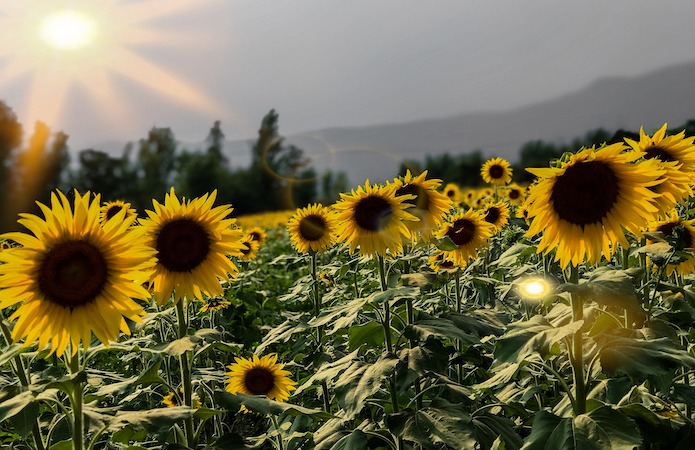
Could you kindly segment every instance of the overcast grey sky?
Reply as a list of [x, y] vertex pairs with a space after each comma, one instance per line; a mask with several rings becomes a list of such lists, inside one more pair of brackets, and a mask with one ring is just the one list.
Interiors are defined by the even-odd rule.
[[[503, 110], [551, 98], [578, 89], [601, 77], [639, 75], [666, 66], [695, 60], [695, 1], [632, 0], [535, 1], [401, 0], [188, 0], [151, 0], [129, 1], [109, 0], [111, 26], [125, 20], [130, 39], [120, 38], [118, 45], [129, 53], [117, 62], [109, 61], [116, 47], [103, 47], [101, 56], [90, 56], [91, 66], [80, 67], [80, 76], [70, 76], [58, 114], [40, 118], [69, 134], [72, 148], [82, 148], [110, 140], [139, 140], [153, 126], [170, 126], [180, 140], [201, 141], [217, 118], [229, 140], [253, 138], [263, 115], [273, 107], [280, 113], [280, 132], [285, 135], [327, 127], [390, 123], [483, 110]], [[9, 104], [28, 127], [41, 110], [30, 112], [28, 98], [37, 96], [36, 80], [58, 71], [63, 57], [56, 57], [50, 64], [31, 65], [31, 53], [9, 50], [17, 44], [5, 35], [0, 44], [0, 98]], [[1, 5], [15, 0], [0, 0], [0, 25], [14, 23], [20, 7]], [[109, 95], [98, 92], [96, 77], [109, 79]], [[13, 59], [24, 59], [24, 69], [9, 75]], [[140, 6], [120, 14], [122, 5]]]

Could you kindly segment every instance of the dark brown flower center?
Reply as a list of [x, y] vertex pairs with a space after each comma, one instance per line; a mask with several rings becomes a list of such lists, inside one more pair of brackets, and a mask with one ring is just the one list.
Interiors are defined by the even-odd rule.
[[467, 219], [457, 219], [450, 227], [446, 234], [449, 236], [456, 245], [461, 246], [465, 245], [472, 241], [475, 236], [476, 226], [473, 222]]
[[652, 159], [658, 159], [663, 162], [674, 161], [678, 161], [678, 159], [673, 157], [674, 156], [664, 148], [657, 145], [649, 147], [645, 150], [646, 154], [645, 158]]
[[675, 234], [676, 239], [683, 244], [682, 248], [692, 248], [693, 244], [693, 240], [691, 235], [689, 231], [683, 226], [678, 226], [681, 224], [678, 222], [668, 222], [670, 223], [663, 224], [657, 227], [657, 231], [661, 232], [666, 236], [670, 236]]
[[249, 370], [246, 374], [244, 380], [244, 385], [249, 392], [253, 395], [267, 395], [273, 388], [275, 384], [275, 378], [272, 372], [265, 368], [257, 367]]
[[316, 241], [321, 239], [325, 234], [327, 226], [326, 222], [323, 217], [313, 214], [304, 217], [300, 220], [299, 227], [299, 232], [303, 239], [307, 241]]
[[503, 177], [505, 173], [505, 169], [502, 165], [494, 164], [489, 167], [488, 173], [491, 179], [499, 179]]
[[122, 206], [118, 205], [113, 205], [107, 210], [106, 215], [106, 219], [108, 220], [115, 216], [117, 214], [122, 210]]
[[391, 205], [387, 200], [377, 195], [371, 195], [358, 201], [354, 211], [354, 217], [356, 224], [364, 230], [373, 231], [377, 231], [383, 228], [389, 221], [393, 212]]
[[509, 199], [514, 200], [518, 199], [521, 195], [521, 191], [517, 189], [511, 189], [509, 192]]
[[492, 224], [496, 224], [498, 221], [501, 215], [501, 211], [497, 207], [493, 206], [490, 206], [486, 211], [485, 221]]
[[415, 195], [415, 198], [410, 200], [406, 200], [406, 202], [412, 204], [417, 210], [427, 211], [429, 206], [429, 197], [426, 191], [422, 186], [412, 184], [408, 184], [403, 186], [396, 190], [395, 196], [408, 195]]
[[157, 237], [156, 243], [157, 257], [160, 263], [168, 270], [174, 272], [188, 272], [199, 266], [207, 257], [210, 251], [211, 242], [207, 232], [199, 223], [194, 220], [186, 218], [180, 218], [167, 223], [162, 227]]
[[38, 280], [39, 289], [49, 301], [64, 307], [78, 307], [94, 301], [102, 292], [107, 282], [108, 276], [108, 267], [105, 259], [100, 250], [90, 243], [79, 240], [75, 240], [58, 244], [47, 252], [39, 267]]
[[601, 221], [611, 210], [617, 201], [620, 191], [619, 181], [613, 169], [607, 164], [601, 161], [588, 161], [567, 167], [563, 175], [557, 178], [552, 189], [551, 200], [555, 212], [561, 219], [571, 223], [583, 226]]
[[251, 239], [255, 241], [260, 241], [261, 237], [261, 234], [257, 231], [252, 231], [250, 234]]
[[243, 247], [239, 250], [241, 251], [243, 255], [248, 255], [251, 251], [251, 244], [248, 242], [242, 242]]

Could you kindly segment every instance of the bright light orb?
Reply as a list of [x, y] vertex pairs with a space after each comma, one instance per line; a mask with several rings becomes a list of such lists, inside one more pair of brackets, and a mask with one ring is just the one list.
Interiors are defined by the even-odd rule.
[[548, 295], [552, 288], [551, 284], [542, 278], [533, 277], [523, 280], [518, 286], [518, 290], [521, 296], [528, 299], [540, 299]]
[[94, 22], [90, 17], [75, 11], [62, 11], [53, 14], [47, 17], [41, 22], [40, 29], [40, 35], [43, 40], [53, 47], [63, 50], [70, 50], [86, 46], [92, 42], [96, 34], [96, 27]]

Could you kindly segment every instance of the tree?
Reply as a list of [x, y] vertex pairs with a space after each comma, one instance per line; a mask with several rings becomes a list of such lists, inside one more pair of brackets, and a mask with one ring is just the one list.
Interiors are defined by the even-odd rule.
[[136, 166], [138, 178], [138, 186], [136, 204], [138, 208], [151, 207], [151, 198], [162, 198], [169, 190], [173, 181], [176, 156], [177, 144], [174, 134], [170, 128], [161, 128], [153, 127], [149, 132], [147, 138], [141, 139], [138, 144], [138, 152], [136, 162]]

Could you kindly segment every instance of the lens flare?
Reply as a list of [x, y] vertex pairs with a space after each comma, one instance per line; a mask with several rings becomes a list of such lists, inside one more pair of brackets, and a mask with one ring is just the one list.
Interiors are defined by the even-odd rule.
[[41, 22], [39, 31], [42, 39], [50, 45], [61, 50], [69, 50], [86, 46], [92, 42], [96, 34], [96, 24], [89, 16], [75, 11], [68, 10], [55, 13], [47, 17]]
[[533, 278], [528, 278], [522, 281], [518, 284], [518, 291], [521, 296], [527, 299], [540, 299], [548, 295], [552, 289], [552, 285], [545, 279], [538, 277], [531, 277]]

